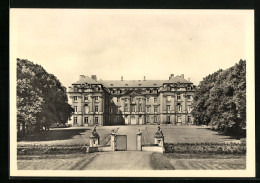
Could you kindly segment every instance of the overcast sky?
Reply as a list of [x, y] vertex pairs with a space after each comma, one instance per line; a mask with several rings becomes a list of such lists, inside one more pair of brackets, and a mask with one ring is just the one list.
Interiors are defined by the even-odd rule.
[[113, 79], [118, 79], [122, 76], [126, 79], [143, 79], [143, 75], [148, 79], [167, 79], [171, 73], [177, 75], [184, 74], [184, 78], [190, 78], [193, 83], [197, 85], [205, 76], [216, 71], [220, 68], [225, 69], [235, 64], [241, 59], [248, 59], [253, 50], [248, 50], [248, 44], [253, 44], [251, 40], [253, 27], [253, 11], [237, 10], [228, 11], [184, 10], [100, 10], [48, 9], [11, 9], [10, 30], [10, 41], [11, 45], [10, 54], [11, 62], [15, 62], [15, 58], [27, 59], [43, 66], [47, 72], [54, 74], [66, 87], [78, 80], [79, 75], [97, 75], [98, 79], [108, 80]]

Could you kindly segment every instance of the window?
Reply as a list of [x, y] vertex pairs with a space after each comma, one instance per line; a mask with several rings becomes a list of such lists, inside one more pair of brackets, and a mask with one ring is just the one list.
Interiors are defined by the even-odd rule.
[[98, 112], [98, 106], [95, 106], [95, 112]]
[[[117, 96], [117, 102], [121, 101], [120, 100], [119, 96], [118, 98]], [[120, 91], [121, 91], [121, 90], [120, 89]]]
[[77, 117], [74, 117], [74, 124], [77, 124]]
[[170, 105], [167, 105], [167, 112], [170, 112]]
[[191, 106], [188, 106], [188, 112], [191, 112], [192, 108]]
[[127, 103], [127, 101], [129, 100], [125, 99], [125, 103]]
[[116, 93], [116, 90], [113, 90], [113, 93]]
[[187, 90], [191, 90], [191, 89], [190, 85], [188, 88], [187, 86]]
[[150, 113], [150, 107], [146, 107], [148, 113], [149, 111]]
[[191, 118], [192, 117], [188, 116], [188, 123], [191, 123]]
[[182, 111], [182, 107], [178, 102], [177, 106], [178, 112], [181, 112]]
[[146, 122], [149, 123], [149, 116], [146, 117]]
[[171, 96], [167, 96], [167, 100], [168, 102], [171, 101]]
[[85, 101], [88, 100], [88, 96], [85, 96], [84, 99]]
[[157, 106], [154, 106], [154, 111], [156, 114], [157, 110]]
[[150, 90], [150, 93], [154, 92], [152, 91], [154, 90]]
[[139, 105], [138, 108], [138, 112], [142, 112], [142, 105]]
[[146, 98], [146, 101], [149, 102], [149, 98]]
[[157, 103], [157, 97], [154, 97], [154, 103]]
[[98, 101], [98, 96], [94, 96], [94, 100], [97, 101]]
[[170, 116], [167, 116], [167, 122], [170, 123]]
[[75, 101], [77, 101], [77, 96], [74, 96], [73, 99]]
[[181, 98], [181, 96], [179, 95], [177, 95], [177, 100], [180, 100]]
[[85, 124], [88, 123], [88, 117], [84, 117], [84, 122]]
[[120, 108], [118, 106], [117, 111], [117, 113], [120, 113]]
[[192, 99], [191, 98], [191, 95], [187, 95], [188, 100]]
[[132, 106], [132, 112], [135, 112], [135, 106]]
[[114, 108], [110, 107], [110, 113], [113, 113], [113, 109]]
[[120, 90], [120, 93], [122, 93], [122, 90]]
[[167, 86], [167, 91], [170, 91], [171, 89], [171, 87], [169, 86]]
[[95, 123], [98, 124], [98, 117], [95, 117]]
[[77, 106], [74, 106], [74, 112], [77, 112]]
[[125, 112], [128, 112], [128, 106], [129, 105], [125, 104], [124, 109]]
[[157, 123], [158, 121], [157, 116], [154, 116], [154, 123]]

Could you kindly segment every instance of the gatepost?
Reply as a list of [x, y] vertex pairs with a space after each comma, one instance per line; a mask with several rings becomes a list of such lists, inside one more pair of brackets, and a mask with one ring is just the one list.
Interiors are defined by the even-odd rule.
[[114, 151], [116, 150], [116, 143], [115, 139], [116, 133], [115, 134], [114, 129], [111, 134], [111, 150]]
[[154, 143], [157, 144], [158, 144], [158, 146], [164, 147], [164, 136], [161, 128], [160, 127], [159, 125], [158, 130], [155, 134], [154, 137]]
[[96, 126], [95, 126], [90, 137], [90, 147], [97, 147], [100, 143], [100, 138], [96, 130]]
[[138, 151], [142, 151], [142, 132], [140, 130], [140, 128], [137, 134], [137, 149]]

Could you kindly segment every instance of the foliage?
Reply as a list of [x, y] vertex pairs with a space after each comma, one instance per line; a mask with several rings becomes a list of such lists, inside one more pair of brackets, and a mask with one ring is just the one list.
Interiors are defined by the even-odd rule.
[[179, 153], [202, 154], [238, 154], [243, 155], [241, 154], [246, 154], [246, 144], [232, 143], [166, 143], [165, 145], [165, 149], [166, 153]]
[[238, 64], [226, 70], [219, 70], [216, 72], [207, 76], [200, 83], [195, 93], [194, 98], [193, 109], [192, 113], [194, 117], [195, 123], [198, 125], [209, 125], [216, 126], [217, 130], [239, 136], [243, 134], [243, 130], [246, 126], [246, 61], [240, 60]]
[[17, 155], [31, 155], [48, 154], [85, 154], [86, 152], [87, 146], [83, 145], [85, 144], [79, 145], [70, 145], [65, 144], [61, 145], [28, 145], [18, 146], [17, 149]]
[[59, 81], [55, 76], [46, 72], [43, 67], [27, 60], [17, 59], [17, 112], [18, 132], [20, 129], [20, 125], [22, 125], [23, 136], [26, 130], [27, 133], [38, 131], [45, 127], [47, 130], [51, 124], [56, 123], [60, 123], [64, 124], [71, 115], [73, 111], [72, 107], [68, 104], [68, 100], [66, 92], [66, 89]]

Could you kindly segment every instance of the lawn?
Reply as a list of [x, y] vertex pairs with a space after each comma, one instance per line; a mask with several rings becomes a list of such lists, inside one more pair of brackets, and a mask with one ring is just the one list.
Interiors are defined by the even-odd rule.
[[[215, 131], [213, 131], [206, 127], [192, 126], [161, 126], [164, 135], [165, 143], [195, 143], [216, 142], [230, 142], [230, 141], [234, 142], [238, 142], [239, 140], [231, 137], [222, 135]], [[154, 135], [156, 132], [158, 128], [158, 126], [146, 126], [143, 139], [144, 139], [144, 144], [153, 144], [154, 142]]]
[[[69, 128], [55, 128], [36, 134], [32, 136], [26, 137], [27, 138], [19, 141], [18, 140], [18, 145], [33, 144], [39, 144], [56, 145], [60, 144], [77, 145], [77, 144], [81, 145], [86, 144], [84, 145], [89, 145], [89, 138], [93, 129], [93, 127], [73, 127]], [[105, 145], [109, 142], [110, 138], [110, 135], [112, 131], [117, 129], [117, 127], [113, 127], [111, 126], [107, 127], [101, 126], [102, 127], [97, 127], [97, 131], [100, 137], [100, 143], [101, 145]]]
[[158, 169], [162, 170], [166, 169], [185, 170], [234, 170], [245, 169], [246, 167], [246, 160], [245, 156], [223, 155], [200, 155], [196, 154], [192, 155], [184, 154], [163, 154], [153, 153], [151, 156], [153, 167], [154, 169]]
[[19, 155], [17, 161], [18, 169], [23, 170], [79, 170], [86, 166], [96, 155], [97, 154], [69, 154], [65, 155], [49, 155], [33, 156], [29, 156], [27, 155], [23, 156]]

